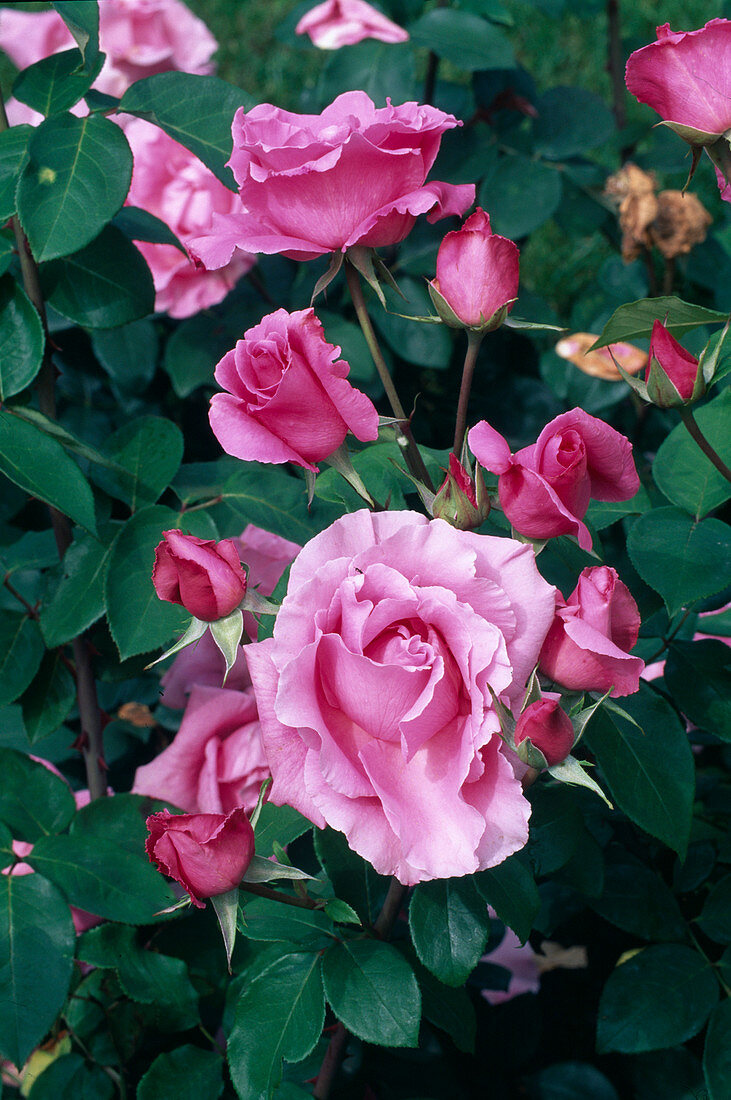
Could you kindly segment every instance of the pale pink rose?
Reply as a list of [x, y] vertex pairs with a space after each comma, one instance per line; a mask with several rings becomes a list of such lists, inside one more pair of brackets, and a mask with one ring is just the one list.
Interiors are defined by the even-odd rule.
[[238, 805], [250, 810], [255, 806], [261, 784], [269, 775], [258, 719], [256, 701], [251, 687], [243, 691], [197, 685], [193, 687], [180, 727], [171, 744], [149, 763], [137, 768], [132, 792], [167, 801], [190, 813], [227, 813]]
[[556, 617], [546, 637], [540, 656], [540, 669], [557, 683], [572, 690], [606, 692], [611, 688], [611, 697], [625, 696], [637, 692], [644, 663], [639, 657], [630, 656], [629, 651], [637, 641], [640, 617], [636, 602], [613, 568], [604, 566], [583, 569], [576, 587], [566, 601], [557, 596]]
[[215, 379], [226, 392], [212, 397], [209, 420], [214, 434], [225, 451], [238, 459], [271, 463], [291, 462], [316, 472], [316, 462], [325, 459], [342, 445], [348, 430], [362, 441], [376, 440], [378, 433], [378, 413], [369, 398], [348, 383], [349, 364], [338, 358], [341, 349], [328, 343], [313, 308], [290, 313], [282, 308], [262, 318], [215, 367]]
[[174, 530], [163, 532], [163, 540], [157, 545], [152, 573], [152, 581], [159, 599], [181, 605], [193, 616], [204, 621], [214, 621], [228, 616], [243, 600], [247, 587], [247, 578], [240, 561], [237, 547], [233, 539], [206, 540]]
[[[240, 207], [238, 196], [223, 185], [198, 158], [156, 126], [142, 120], [133, 118], [124, 120], [123, 129], [132, 149], [134, 160], [132, 180], [126, 204], [142, 208], [166, 223], [184, 245], [210, 227], [214, 214], [230, 214]], [[240, 252], [224, 267], [216, 271], [205, 271], [174, 246], [141, 241], [137, 243], [152, 272], [156, 293], [155, 309], [176, 318], [187, 317], [221, 301], [242, 275], [254, 265], [255, 257]]]
[[507, 706], [518, 709], [555, 609], [554, 589], [539, 576], [532, 548], [509, 539], [476, 535], [409, 511], [371, 513], [362, 510], [344, 516], [305, 545], [292, 566], [287, 594], [277, 617], [273, 638], [245, 647], [273, 781], [271, 802], [292, 805], [321, 828], [326, 824], [345, 833], [350, 846], [384, 875], [396, 875], [403, 884], [468, 874], [499, 863], [526, 843], [530, 809], [512, 762], [504, 748], [491, 691]]
[[263, 103], [246, 112], [239, 108], [233, 122], [233, 153], [229, 163], [238, 184], [242, 206], [238, 215], [214, 215], [212, 232], [191, 241], [189, 248], [209, 269], [227, 265], [236, 248], [257, 253], [280, 253], [301, 261], [356, 245], [376, 247], [397, 243], [409, 233], [417, 216], [425, 213], [430, 223], [451, 214], [462, 214], [474, 200], [475, 186], [425, 181], [438, 152], [442, 134], [460, 124], [451, 114], [412, 102], [378, 109], [362, 90], [343, 93], [319, 115], [298, 115]]
[[[497, 328], [512, 309], [518, 293], [519, 275], [519, 250], [513, 241], [493, 233], [488, 216], [479, 206], [460, 229], [449, 233], [444, 238], [437, 253], [436, 278], [428, 285], [438, 293], [432, 296], [438, 310], [440, 296], [460, 323], [466, 326], [487, 330]], [[440, 314], [447, 323], [455, 325], [446, 312]]]
[[295, 29], [296, 34], [308, 34], [314, 45], [322, 49], [333, 50], [371, 38], [388, 43], [408, 42], [409, 36], [406, 31], [363, 0], [325, 0], [306, 13], [299, 21]]
[[155, 863], [161, 872], [177, 880], [189, 894], [192, 903], [199, 908], [205, 908], [200, 899], [226, 893], [238, 886], [254, 854], [254, 837], [253, 830], [243, 807], [237, 807], [228, 814], [196, 814], [172, 815], [166, 809], [147, 818], [148, 835], [146, 850], [150, 861]]
[[621, 501], [631, 497], [639, 490], [639, 480], [633, 460], [631, 442], [603, 421], [576, 408], [556, 417], [541, 432], [536, 443], [511, 454], [507, 441], [484, 420], [472, 428], [468, 437], [471, 451], [485, 469], [499, 474], [498, 491], [501, 506], [515, 530], [530, 538], [543, 539], [565, 534], [575, 535], [582, 549], [591, 550], [591, 535], [582, 520], [591, 498], [603, 501]]
[[731, 125], [731, 20], [713, 19], [702, 28], [689, 32], [672, 32], [668, 23], [657, 27], [657, 41], [632, 53], [626, 65], [626, 82], [628, 90], [641, 102], [647, 104], [666, 121], [720, 137]]
[[[162, 701], [167, 707], [181, 709], [185, 707], [188, 695], [195, 684], [216, 687], [222, 687], [225, 673], [225, 658], [207, 631], [197, 643], [181, 651], [160, 681], [164, 691]], [[284, 571], [300, 550], [300, 545], [249, 523], [240, 538], [233, 540], [238, 548], [239, 556], [247, 571], [249, 586], [264, 596], [270, 596]], [[242, 646], [226, 681], [226, 688], [242, 691], [251, 684]], [[244, 612], [244, 629], [249, 639], [256, 640], [258, 628], [251, 612]]]
[[492, 964], [503, 968], [511, 973], [507, 990], [497, 990], [485, 988], [481, 990], [482, 997], [492, 1005], [499, 1005], [525, 993], [538, 993], [540, 989], [540, 974], [535, 953], [529, 943], [521, 944], [519, 939], [512, 929], [505, 927], [504, 935], [498, 947], [481, 958], [480, 962]]
[[[214, 68], [211, 58], [218, 45], [204, 23], [179, 0], [104, 0], [100, 5], [100, 48], [107, 55], [103, 67], [93, 86], [100, 91], [115, 96], [122, 96], [130, 84], [141, 78], [163, 72], [178, 71], [200, 74], [212, 73]], [[0, 47], [18, 68], [22, 69], [54, 53], [75, 47], [75, 41], [56, 11], [28, 12], [4, 8], [0, 12]]]

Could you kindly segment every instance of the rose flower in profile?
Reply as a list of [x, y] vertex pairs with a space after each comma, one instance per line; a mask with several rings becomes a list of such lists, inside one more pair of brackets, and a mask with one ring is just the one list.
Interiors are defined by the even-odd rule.
[[246, 593], [247, 581], [234, 540], [206, 540], [174, 530], [163, 532], [163, 540], [156, 548], [152, 579], [157, 594], [160, 599], [181, 605], [195, 617], [207, 623], [228, 616], [239, 604]]
[[245, 809], [239, 805], [228, 814], [196, 814], [174, 815], [165, 810], [150, 816], [146, 822], [149, 835], [145, 847], [149, 858], [162, 873], [176, 879], [189, 894], [191, 902], [198, 908], [205, 908], [201, 899], [226, 893], [239, 885], [254, 855], [254, 833]]
[[315, 46], [321, 49], [333, 50], [371, 38], [388, 43], [398, 43], [408, 41], [408, 33], [364, 0], [326, 0], [308, 11], [299, 21], [295, 29], [297, 35], [307, 34]]

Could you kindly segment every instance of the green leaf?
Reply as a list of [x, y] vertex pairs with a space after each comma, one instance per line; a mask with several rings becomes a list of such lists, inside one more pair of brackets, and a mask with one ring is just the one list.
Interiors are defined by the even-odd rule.
[[550, 89], [539, 98], [536, 104], [537, 117], [533, 119], [533, 151], [539, 155], [555, 161], [583, 155], [590, 150], [608, 142], [614, 134], [615, 124], [612, 114], [601, 98], [584, 88], [556, 86]]
[[322, 960], [323, 978], [326, 996], [337, 1018], [355, 1035], [365, 1041], [385, 1046], [416, 1047], [421, 1011], [421, 995], [412, 969], [394, 947], [386, 943], [370, 940], [353, 940], [339, 943], [327, 950]]
[[612, 972], [604, 988], [599, 1005], [597, 1039], [598, 1053], [613, 1051], [631, 1053], [660, 1049], [682, 1043], [696, 1034], [702, 1027], [718, 1000], [718, 986], [710, 964], [694, 950], [686, 946], [663, 944], [646, 948], [623, 963]]
[[[611, 1083], [600, 1071], [590, 1064], [576, 1061], [568, 1061], [554, 1064], [528, 1079], [531, 1095], [542, 1100], [588, 1100], [619, 1100], [618, 1094]], [[671, 1100], [668, 1096], [663, 1100]]]
[[27, 160], [28, 143], [34, 131], [33, 127], [27, 124], [21, 124], [0, 132], [0, 222], [4, 222], [16, 213], [15, 194], [19, 175]]
[[44, 655], [38, 672], [21, 700], [24, 723], [29, 742], [32, 744], [58, 729], [71, 711], [76, 699], [76, 686], [73, 678], [63, 661], [60, 653], [47, 651]]
[[365, 924], [375, 921], [390, 881], [384, 876], [379, 875], [367, 861], [351, 850], [344, 833], [328, 828], [314, 831], [314, 842], [316, 855], [331, 882], [336, 896], [352, 906]]
[[234, 1022], [227, 1044], [227, 1056], [233, 1082], [238, 1095], [243, 1100], [268, 1100], [282, 1077], [282, 1059], [297, 1063], [312, 1051], [320, 1036], [324, 1021], [324, 998], [317, 954], [288, 953], [275, 960], [245, 988], [236, 1005]]
[[136, 856], [111, 841], [95, 837], [91, 838], [81, 835], [42, 836], [36, 843], [26, 862], [62, 889], [69, 903], [109, 920], [135, 924], [151, 923], [156, 913], [168, 907], [177, 900], [161, 875], [149, 861], [143, 851]]
[[661, 1097], [665, 1100], [711, 1100], [701, 1092], [703, 1084], [703, 1074], [699, 1060], [685, 1047], [675, 1047], [669, 1049], [643, 1053], [633, 1056], [631, 1060], [631, 1071], [634, 1100], [657, 1100]]
[[138, 394], [144, 391], [154, 376], [157, 364], [158, 346], [157, 330], [151, 320], [143, 319], [112, 329], [98, 329], [92, 332], [91, 337], [93, 351], [104, 370], [123, 394]]
[[123, 204], [130, 185], [133, 161], [129, 145], [120, 127], [99, 115], [81, 118], [66, 113], [44, 121], [35, 130], [28, 143], [28, 161], [20, 174], [16, 195], [18, 213], [36, 261], [43, 262], [74, 253], [94, 239]]
[[101, 1066], [89, 1064], [78, 1054], [70, 1053], [57, 1058], [44, 1068], [38, 1077], [34, 1079], [31, 1092], [33, 1100], [112, 1100], [117, 1095], [114, 1082]]
[[526, 941], [540, 907], [540, 900], [537, 887], [529, 868], [515, 854], [495, 867], [478, 873], [474, 877], [475, 885], [485, 901], [492, 906], [500, 920], [514, 931], [522, 943]]
[[[526, 236], [542, 225], [555, 213], [561, 201], [562, 193], [562, 182], [560, 174], [555, 168], [521, 155], [500, 157], [492, 163], [486, 174], [479, 193], [479, 203], [490, 211], [490, 218], [496, 232], [514, 239]], [[531, 202], [526, 202], [526, 194], [531, 195]]]
[[185, 1044], [171, 1051], [158, 1055], [140, 1081], [136, 1094], [137, 1100], [218, 1100], [223, 1088], [223, 1060], [217, 1052]]
[[15, 572], [28, 570], [45, 569], [58, 563], [58, 550], [52, 530], [48, 529], [44, 531], [28, 531], [13, 543], [0, 549], [0, 570], [9, 577]]
[[44, 265], [41, 271], [41, 282], [45, 298], [58, 313], [83, 327], [110, 329], [139, 319], [154, 311], [154, 287], [151, 274], [141, 254], [120, 230], [107, 225], [91, 243], [72, 255]]
[[528, 851], [539, 876], [551, 874], [568, 864], [586, 832], [581, 813], [574, 793], [564, 786], [551, 786], [540, 784], [531, 788], [529, 797], [532, 805]]
[[241, 933], [252, 940], [264, 942], [276, 942], [280, 941], [299, 944], [314, 940], [322, 946], [334, 934], [333, 923], [321, 910], [314, 910], [302, 907], [289, 906], [268, 898], [254, 897], [242, 889], [240, 896], [240, 912], [243, 918], [239, 925]]
[[312, 823], [295, 810], [288, 806], [276, 806], [267, 801], [262, 807], [255, 829], [256, 851], [258, 855], [266, 857], [273, 854], [275, 842], [284, 847], [313, 827]]
[[318, 101], [328, 102], [346, 90], [364, 90], [378, 106], [384, 106], [386, 93], [398, 104], [418, 98], [414, 51], [397, 44], [385, 43], [374, 40], [365, 40], [356, 45], [328, 52], [317, 87]]
[[341, 514], [340, 510], [324, 502], [314, 501], [310, 510], [307, 506], [307, 495], [304, 481], [289, 475], [282, 467], [257, 463], [239, 462], [237, 471], [226, 478], [221, 489], [222, 504], [213, 510], [215, 517], [220, 510], [226, 518], [235, 517], [237, 525], [250, 523], [302, 545]]
[[0, 276], [6, 273], [13, 262], [15, 251], [14, 241], [9, 234], [9, 230], [6, 225], [5, 229], [0, 229]]
[[424, 966], [420, 963], [415, 953], [405, 945], [400, 946], [415, 974], [421, 992], [423, 1017], [436, 1027], [447, 1033], [458, 1048], [466, 1053], [473, 1053], [475, 1044], [476, 1022], [475, 1010], [466, 988], [454, 988], [441, 982]]
[[414, 45], [425, 47], [444, 60], [451, 61], [462, 70], [473, 71], [488, 69], [513, 69], [516, 63], [512, 48], [508, 39], [498, 28], [473, 14], [440, 8], [426, 13], [408, 28]]
[[82, 633], [104, 613], [104, 576], [113, 543], [105, 545], [88, 534], [78, 534], [67, 550], [55, 576], [51, 577], [48, 589], [40, 611], [40, 625], [47, 647], [53, 648], [71, 640]]
[[27, 616], [5, 613], [0, 619], [0, 705], [5, 705], [12, 702], [22, 694], [33, 680], [40, 666], [44, 651], [43, 642], [37, 622]]
[[[700, 518], [721, 505], [731, 497], [731, 485], [702, 452], [682, 422], [674, 428], [661, 445], [655, 457], [652, 470], [654, 480], [665, 496], [673, 503]], [[731, 389], [726, 388], [711, 402], [694, 410], [694, 416], [703, 434], [725, 463], [731, 463], [731, 434], [728, 429], [731, 413]]]
[[133, 855], [138, 855], [143, 851], [148, 835], [146, 820], [152, 814], [162, 809], [169, 804], [144, 796], [128, 793], [122, 793], [92, 801], [78, 811], [71, 822], [70, 834], [78, 837], [107, 839]]
[[42, 1040], [63, 1006], [74, 966], [75, 931], [68, 906], [58, 890], [39, 875], [0, 875], [0, 1053], [14, 1063], [21, 1067], [34, 1047]]
[[85, 68], [92, 69], [96, 66], [99, 50], [99, 6], [97, 0], [52, 0], [52, 6], [58, 13], [66, 24], [81, 52]]
[[0, 472], [29, 494], [53, 506], [93, 534], [96, 530], [92, 492], [80, 469], [59, 443], [33, 425], [13, 415], [6, 409], [0, 409]]
[[715, 1008], [710, 1018], [706, 1037], [703, 1061], [704, 1077], [710, 1093], [708, 1100], [724, 1100], [731, 1090], [731, 1045], [728, 1040], [731, 1033], [731, 999], [727, 998]]
[[187, 257], [188, 253], [184, 246], [166, 223], [146, 210], [133, 206], [125, 205], [115, 216], [112, 221], [113, 225], [118, 228], [129, 238], [134, 241], [143, 241], [153, 243], [169, 244], [175, 247]]
[[330, 343], [341, 347], [341, 356], [350, 366], [348, 380], [352, 385], [365, 392], [374, 399], [379, 397], [384, 391], [379, 378], [363, 332], [358, 325], [343, 318], [338, 314], [319, 308], [317, 315], [323, 326], [326, 340]]
[[728, 314], [685, 302], [675, 296], [641, 299], [621, 306], [614, 312], [590, 350], [594, 350], [618, 341], [635, 342], [639, 339], [650, 338], [655, 319], [662, 321], [669, 332], [678, 340], [686, 333], [702, 325], [724, 323], [728, 318]]
[[731, 944], [731, 874], [728, 874], [713, 886], [705, 902], [697, 922], [705, 934], [716, 943], [725, 944]]
[[215, 76], [203, 76], [177, 72], [168, 72], [154, 75], [138, 81], [125, 92], [120, 103], [120, 111], [135, 115], [154, 123], [192, 152], [231, 190], [237, 190], [231, 170], [225, 166], [232, 153], [231, 127], [235, 112], [239, 107], [250, 108], [255, 103], [246, 93]]
[[45, 116], [50, 116], [71, 108], [86, 93], [101, 69], [103, 57], [99, 57], [94, 69], [86, 72], [81, 71], [82, 57], [79, 50], [71, 49], [45, 57], [20, 72], [13, 85], [13, 94], [19, 100]]
[[630, 934], [652, 941], [684, 941], [687, 935], [686, 925], [674, 896], [663, 880], [656, 872], [625, 853], [620, 860], [609, 862], [605, 869], [604, 883], [601, 896], [590, 900], [589, 905], [606, 920]]
[[31, 383], [40, 369], [43, 357], [44, 335], [39, 315], [22, 288], [10, 275], [0, 277], [0, 402], [18, 393]]
[[63, 830], [74, 815], [76, 807], [73, 795], [67, 783], [43, 765], [21, 752], [8, 748], [0, 748], [0, 772], [3, 778], [0, 788], [0, 819], [8, 825], [16, 838], [33, 843], [43, 836]]
[[184, 443], [181, 431], [170, 419], [154, 416], [145, 416], [128, 422], [110, 437], [107, 443], [109, 454], [130, 473], [128, 477], [121, 476], [121, 472], [104, 469], [95, 472], [95, 481], [111, 495], [126, 502], [133, 512], [156, 501], [175, 476], [182, 460]]
[[464, 983], [485, 951], [490, 927], [490, 921], [486, 903], [480, 896], [471, 878], [467, 876], [462, 878], [436, 880], [422, 883], [415, 888], [409, 907], [409, 925], [414, 946], [420, 961], [441, 981], [450, 986], [459, 986]]
[[664, 673], [666, 685], [679, 709], [695, 724], [727, 741], [731, 741], [731, 651], [725, 643], [710, 639], [695, 641], [675, 641], [670, 645]]
[[377, 309], [373, 314], [373, 320], [377, 329], [394, 352], [411, 363], [440, 370], [448, 367], [452, 351], [452, 340], [446, 326], [426, 325], [399, 315], [413, 312], [414, 316], [428, 315], [431, 311], [430, 299], [425, 287], [415, 279], [405, 277], [400, 280], [401, 289], [408, 299], [408, 304], [400, 302], [397, 308], [398, 314]]
[[662, 507], [640, 517], [633, 525], [629, 533], [627, 547], [632, 563], [642, 578], [663, 597], [669, 614], [673, 615], [696, 600], [712, 595], [726, 586], [731, 572], [731, 528], [714, 518], [697, 521], [676, 507]]
[[640, 691], [622, 701], [622, 708], [631, 718], [625, 718], [604, 706], [593, 717], [585, 738], [601, 769], [614, 801], [636, 824], [665, 843], [684, 858], [689, 838], [695, 783], [695, 768], [686, 732], [675, 711], [663, 697], [641, 681]]

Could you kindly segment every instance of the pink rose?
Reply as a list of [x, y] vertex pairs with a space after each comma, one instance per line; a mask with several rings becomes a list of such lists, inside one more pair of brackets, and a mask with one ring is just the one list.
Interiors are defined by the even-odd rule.
[[294, 32], [298, 34], [308, 34], [314, 45], [322, 49], [333, 50], [371, 38], [390, 43], [406, 42], [410, 38], [406, 31], [363, 0], [325, 0], [306, 13], [298, 22]]
[[246, 647], [273, 784], [271, 802], [291, 805], [321, 827], [327, 824], [345, 833], [349, 845], [383, 874], [396, 875], [403, 884], [467, 874], [495, 865], [526, 844], [529, 809], [518, 778], [523, 766], [504, 748], [491, 691], [508, 706], [518, 708], [554, 611], [554, 590], [539, 576], [531, 547], [511, 540], [457, 531], [444, 522], [406, 511], [372, 513], [362, 510], [344, 516], [305, 545], [292, 567], [287, 595], [278, 614], [272, 638]]
[[152, 579], [157, 594], [160, 599], [182, 605], [195, 617], [204, 621], [213, 621], [227, 616], [238, 606], [246, 592], [247, 580], [239, 559], [238, 549], [232, 538], [220, 541], [201, 539], [172, 529], [163, 533], [163, 540], [156, 548]]
[[694, 402], [705, 393], [706, 386], [702, 371], [699, 368], [699, 361], [688, 352], [677, 342], [660, 321], [656, 320], [653, 325], [646, 372], [647, 397], [656, 405], [662, 408], [674, 407]]
[[611, 688], [612, 697], [626, 696], [637, 691], [644, 663], [639, 657], [630, 656], [629, 651], [637, 640], [640, 623], [640, 615], [634, 599], [613, 568], [601, 566], [585, 568], [580, 575], [577, 586], [565, 602], [557, 597], [556, 617], [546, 637], [540, 656], [540, 669], [553, 680], [571, 690], [606, 692]]
[[518, 293], [519, 273], [519, 250], [512, 240], [492, 233], [488, 216], [479, 206], [459, 230], [447, 233], [438, 250], [436, 279], [429, 284], [432, 299], [443, 320], [454, 327], [461, 325], [489, 331], [499, 326], [511, 310]]
[[451, 114], [412, 102], [378, 109], [363, 91], [352, 91], [341, 95], [318, 116], [294, 114], [264, 103], [246, 112], [239, 108], [233, 122], [233, 153], [229, 163], [239, 186], [242, 209], [235, 216], [214, 215], [212, 232], [191, 242], [190, 249], [209, 269], [227, 265], [235, 248], [257, 253], [280, 253], [300, 261], [357, 245], [377, 247], [399, 242], [408, 234], [417, 216], [424, 213], [431, 222], [451, 214], [462, 214], [474, 200], [475, 186], [424, 181], [438, 153], [442, 133], [460, 124]]
[[209, 418], [214, 435], [227, 453], [243, 460], [276, 463], [291, 462], [317, 472], [316, 462], [326, 458], [341, 446], [348, 431], [364, 442], [378, 438], [378, 413], [370, 400], [347, 382], [349, 365], [338, 357], [341, 349], [326, 342], [320, 322], [311, 308], [289, 314], [284, 308], [262, 318], [216, 366], [215, 379], [228, 393], [213, 395]]
[[251, 811], [256, 804], [261, 784], [270, 775], [262, 742], [255, 698], [251, 688], [241, 691], [218, 687], [193, 686], [179, 730], [172, 743], [149, 763], [137, 768], [132, 792], [170, 802], [188, 813], [227, 813], [239, 805]]
[[542, 752], [549, 767], [559, 763], [565, 759], [571, 751], [575, 738], [574, 728], [569, 717], [559, 704], [558, 699], [550, 694], [526, 707], [517, 720], [515, 732], [515, 743], [517, 747], [528, 738], [533, 746]]
[[228, 814], [198, 814], [174, 815], [165, 810], [150, 816], [146, 822], [149, 833], [145, 847], [149, 858], [161, 872], [177, 880], [189, 894], [193, 904], [199, 908], [205, 907], [200, 899], [223, 894], [238, 886], [254, 854], [254, 833], [244, 808], [239, 805]]
[[[142, 208], [165, 222], [184, 245], [211, 225], [213, 213], [230, 214], [239, 206], [238, 197], [222, 184], [194, 155], [156, 126], [139, 119], [124, 120], [123, 128], [134, 155], [134, 170], [126, 204]], [[206, 272], [174, 246], [141, 241], [137, 243], [152, 272], [156, 293], [155, 309], [176, 318], [186, 317], [221, 301], [241, 276], [253, 266], [255, 258], [241, 252], [219, 271]]]
[[[215, 71], [211, 59], [218, 45], [205, 24], [178, 0], [105, 0], [99, 5], [100, 25], [100, 48], [107, 55], [102, 69], [93, 86], [100, 91], [115, 96], [121, 96], [132, 82], [157, 73], [172, 71], [206, 74]], [[20, 70], [54, 53], [74, 47], [75, 41], [56, 11], [29, 12], [3, 9], [0, 15], [0, 46]]]
[[[694, 144], [710, 144], [731, 127], [731, 20], [713, 19], [699, 30], [688, 32], [672, 32], [668, 23], [657, 27], [657, 41], [632, 53], [626, 65], [626, 87], [639, 101], [647, 104], [668, 122], [701, 134], [681, 135]], [[711, 135], [710, 140], [703, 140], [705, 135]]]
[[577, 408], [556, 417], [541, 432], [536, 443], [511, 454], [507, 441], [484, 420], [469, 431], [469, 445], [474, 455], [484, 468], [500, 475], [498, 485], [500, 504], [515, 530], [530, 538], [543, 539], [565, 534], [575, 535], [582, 549], [591, 549], [591, 535], [582, 520], [591, 498], [603, 501], [621, 501], [631, 497], [639, 490], [639, 481], [632, 455], [632, 446], [627, 439], [601, 420]]
[[[500, 967], [508, 971], [510, 976], [507, 990], [481, 989], [481, 996], [492, 1005], [499, 1005], [525, 993], [538, 993], [540, 989], [540, 972], [535, 954], [529, 942], [521, 944], [519, 938], [509, 927], [505, 927], [503, 938], [497, 948], [482, 957], [480, 962]], [[494, 911], [490, 910], [491, 916], [495, 916]]]

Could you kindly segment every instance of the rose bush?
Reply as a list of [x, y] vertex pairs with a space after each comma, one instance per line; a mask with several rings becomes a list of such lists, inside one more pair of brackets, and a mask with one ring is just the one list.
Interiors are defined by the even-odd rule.
[[309, 10], [299, 21], [295, 29], [297, 34], [307, 34], [315, 46], [321, 49], [333, 50], [371, 38], [390, 43], [406, 42], [410, 36], [406, 31], [363, 0], [326, 0]]
[[234, 540], [228, 539], [218, 542], [184, 534], [177, 530], [163, 531], [164, 539], [156, 548], [152, 579], [159, 599], [179, 604], [197, 618], [207, 622], [225, 617], [238, 606], [246, 593], [247, 579], [239, 559], [239, 553]]
[[254, 834], [244, 807], [237, 807], [227, 814], [209, 813], [174, 815], [165, 810], [150, 816], [147, 820], [149, 835], [146, 842], [146, 850], [151, 861], [155, 863], [161, 872], [175, 879], [189, 893], [191, 902], [198, 908], [205, 908], [201, 899], [227, 893], [239, 884], [254, 855]]
[[238, 184], [242, 208], [236, 215], [214, 214], [212, 232], [192, 240], [189, 248], [209, 269], [228, 265], [235, 249], [258, 253], [280, 253], [301, 261], [357, 245], [377, 247], [399, 242], [409, 233], [417, 216], [425, 213], [431, 222], [451, 214], [462, 214], [474, 200], [475, 186], [425, 181], [439, 150], [442, 133], [460, 124], [454, 116], [414, 102], [377, 108], [364, 92], [354, 91], [341, 95], [318, 116], [293, 114], [269, 104], [258, 105], [247, 112], [238, 109], [233, 121], [233, 152], [229, 163]]
[[286, 598], [277, 617], [273, 637], [246, 648], [273, 782], [270, 801], [290, 804], [320, 826], [328, 824], [346, 834], [349, 844], [384, 874], [394, 874], [405, 884], [464, 874], [495, 865], [526, 843], [529, 808], [518, 779], [523, 766], [504, 749], [491, 692], [517, 709], [554, 612], [554, 590], [539, 576], [531, 547], [506, 539], [475, 535], [412, 512], [359, 513], [344, 516], [306, 545], [293, 565]]

